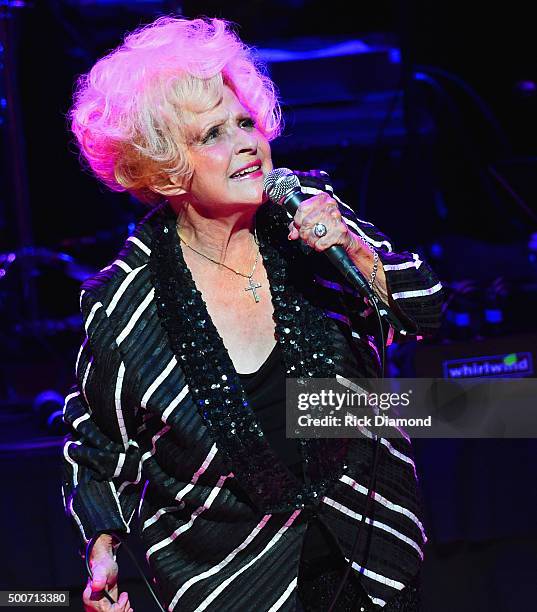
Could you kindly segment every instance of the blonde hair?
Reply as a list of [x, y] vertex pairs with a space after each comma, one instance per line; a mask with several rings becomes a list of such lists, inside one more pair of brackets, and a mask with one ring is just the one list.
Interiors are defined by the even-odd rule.
[[160, 17], [154, 22], [127, 35], [122, 45], [98, 61], [89, 72], [78, 79], [69, 118], [82, 155], [95, 175], [112, 190], [130, 192], [143, 202], [155, 204], [163, 198], [155, 191], [171, 182], [171, 176], [183, 182], [190, 180], [193, 171], [186, 151], [184, 129], [190, 113], [207, 110], [221, 98], [224, 85], [228, 85], [252, 115], [259, 130], [271, 141], [281, 132], [281, 112], [274, 85], [264, 72], [263, 67], [253, 59], [250, 49], [239, 39], [225, 20], [205, 18], [191, 20], [171, 17]]

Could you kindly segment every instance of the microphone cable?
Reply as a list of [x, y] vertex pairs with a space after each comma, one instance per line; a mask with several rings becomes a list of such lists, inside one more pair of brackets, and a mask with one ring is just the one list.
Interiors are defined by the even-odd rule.
[[[375, 440], [373, 447], [372, 465], [364, 509], [362, 515], [357, 531], [349, 559], [342, 579], [329, 607], [327, 612], [333, 612], [338, 599], [341, 594], [349, 576], [358, 548], [361, 533], [373, 499], [376, 481], [380, 451], [381, 437], [372, 432], [373, 439]], [[382, 321], [376, 298], [369, 302], [373, 306], [377, 316], [381, 351], [380, 366], [380, 378], [385, 378], [385, 351], [384, 334], [382, 325]], [[369, 549], [371, 541], [372, 523], [372, 518], [364, 555], [364, 559], [361, 564], [363, 568], [369, 556]]]
[[[157, 608], [160, 612], [165, 612], [165, 611], [160, 602], [152, 587], [148, 581], [143, 570], [138, 563], [136, 558], [130, 548], [118, 533], [114, 532], [114, 536], [118, 539], [120, 543], [126, 550], [134, 564], [135, 567], [142, 578], [153, 598], [156, 604]], [[96, 539], [102, 534], [97, 534], [90, 539], [86, 547], [85, 558], [86, 570], [91, 580], [93, 580], [93, 575], [90, 566], [89, 561]], [[116, 603], [108, 592], [104, 588], [103, 590], [104, 597], [108, 600], [111, 605]]]

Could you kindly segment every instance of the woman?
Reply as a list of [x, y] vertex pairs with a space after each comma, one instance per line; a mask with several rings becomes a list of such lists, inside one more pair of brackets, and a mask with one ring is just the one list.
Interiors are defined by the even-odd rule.
[[[272, 83], [259, 71], [247, 49], [222, 20], [188, 20], [165, 17], [128, 36], [123, 45], [98, 62], [79, 82], [70, 119], [83, 155], [98, 178], [114, 190], [127, 190], [152, 206], [116, 260], [83, 285], [81, 305], [87, 335], [77, 359], [77, 388], [66, 398], [65, 419], [73, 431], [66, 443], [63, 486], [65, 505], [85, 544], [98, 535], [90, 560], [93, 576], [83, 594], [85, 610], [132, 610], [125, 592], [113, 606], [102, 596], [105, 587], [117, 601], [116, 534], [129, 533], [132, 517], [138, 509], [140, 534], [163, 607], [168, 610], [327, 610], [343, 574], [365, 503], [374, 445], [369, 439], [286, 440], [284, 428], [285, 377], [379, 376], [378, 350], [374, 343], [375, 321], [370, 309], [333, 271], [321, 252], [335, 243], [343, 246], [385, 304], [398, 312], [405, 328], [384, 330], [389, 337], [429, 333], [438, 326], [442, 287], [427, 265], [411, 253], [395, 254], [388, 239], [337, 199], [324, 172], [297, 173], [308, 198], [291, 221], [280, 207], [266, 201], [262, 182], [272, 166], [269, 142], [280, 131], [280, 114]], [[373, 505], [367, 513], [372, 525], [359, 544], [353, 568], [334, 610], [417, 610], [416, 582], [425, 538], [420, 518], [414, 463], [408, 442], [381, 440]]]

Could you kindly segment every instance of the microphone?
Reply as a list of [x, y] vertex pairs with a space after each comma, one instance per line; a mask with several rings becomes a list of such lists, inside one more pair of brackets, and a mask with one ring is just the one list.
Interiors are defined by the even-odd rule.
[[[284, 206], [289, 213], [294, 217], [300, 203], [309, 198], [309, 195], [302, 193], [298, 177], [288, 168], [277, 168], [268, 173], [264, 180], [264, 190], [270, 200], [276, 204]], [[368, 298], [369, 301], [376, 302], [377, 298], [359, 270], [350, 258], [344, 248], [340, 245], [333, 245], [324, 251], [327, 257], [348, 282], [364, 297]]]

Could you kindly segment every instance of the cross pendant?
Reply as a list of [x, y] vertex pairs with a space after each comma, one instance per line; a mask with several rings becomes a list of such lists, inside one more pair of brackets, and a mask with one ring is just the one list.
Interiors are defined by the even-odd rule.
[[256, 303], [260, 301], [260, 298], [256, 291], [256, 289], [260, 288], [261, 284], [257, 283], [250, 277], [248, 280], [249, 286], [245, 288], [245, 291], [251, 291]]

